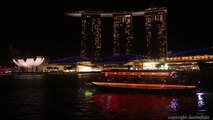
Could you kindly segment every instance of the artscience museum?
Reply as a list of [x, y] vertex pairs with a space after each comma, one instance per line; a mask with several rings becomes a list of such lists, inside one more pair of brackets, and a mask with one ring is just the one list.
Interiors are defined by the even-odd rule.
[[22, 58], [16, 58], [12, 59], [13, 63], [15, 64], [22, 69], [25, 69], [26, 72], [33, 72], [38, 71], [38, 66], [39, 66], [44, 62], [45, 58], [41, 56], [35, 56], [37, 57]]

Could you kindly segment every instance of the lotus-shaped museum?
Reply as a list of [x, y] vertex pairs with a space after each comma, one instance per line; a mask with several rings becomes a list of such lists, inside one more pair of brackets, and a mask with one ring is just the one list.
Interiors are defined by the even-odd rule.
[[27, 58], [23, 59], [25, 58], [17, 59], [13, 59], [13, 62], [18, 66], [26, 68], [35, 67], [41, 65], [44, 61], [45, 58], [40, 56], [38, 56], [34, 58]]

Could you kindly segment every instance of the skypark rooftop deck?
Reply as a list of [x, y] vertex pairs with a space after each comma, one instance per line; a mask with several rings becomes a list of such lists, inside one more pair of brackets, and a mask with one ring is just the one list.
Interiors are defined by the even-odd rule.
[[125, 15], [140, 16], [144, 16], [145, 11], [136, 11], [132, 12], [134, 11], [129, 11], [115, 12], [109, 12], [95, 11], [87, 11], [89, 12], [85, 11], [78, 11], [74, 12], [70, 12], [65, 14], [65, 15], [73, 17], [82, 17], [82, 15], [90, 15], [88, 16], [96, 15], [100, 15], [100, 17], [113, 17], [113, 15], [120, 15], [124, 14]]

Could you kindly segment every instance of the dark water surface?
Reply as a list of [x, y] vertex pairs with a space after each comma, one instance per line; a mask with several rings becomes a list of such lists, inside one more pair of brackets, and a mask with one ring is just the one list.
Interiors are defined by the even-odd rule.
[[96, 119], [113, 119], [118, 120], [122, 119], [133, 120], [139, 119], [142, 120], [171, 119], [175, 117], [192, 117], [206, 119], [213, 119], [211, 112], [213, 109], [213, 92], [208, 91], [197, 93], [193, 95], [187, 95], [169, 94], [165, 95], [161, 94], [150, 94], [128, 93], [103, 93], [84, 83], [93, 80], [98, 76], [91, 74], [82, 74], [80, 75], [16, 75], [0, 76], [0, 120], [55, 120]]

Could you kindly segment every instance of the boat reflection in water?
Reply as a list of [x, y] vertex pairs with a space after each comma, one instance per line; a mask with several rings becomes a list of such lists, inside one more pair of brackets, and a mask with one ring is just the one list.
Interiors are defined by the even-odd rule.
[[179, 115], [196, 115], [199, 111], [200, 110], [196, 108], [199, 107], [199, 98], [197, 102], [196, 96], [178, 96], [170, 95], [142, 94], [93, 94], [92, 99], [98, 111], [105, 114], [106, 119], [115, 119], [116, 117], [120, 119], [145, 119], [149, 120], [158, 119], [167, 119], [169, 115], [170, 116]]

